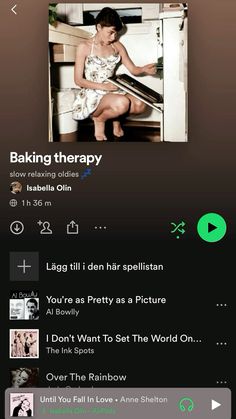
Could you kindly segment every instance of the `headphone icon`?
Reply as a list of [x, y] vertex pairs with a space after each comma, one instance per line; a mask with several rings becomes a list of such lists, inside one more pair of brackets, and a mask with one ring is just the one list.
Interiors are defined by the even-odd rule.
[[185, 398], [180, 399], [179, 403], [179, 407], [180, 411], [184, 412], [188, 411], [186, 412], [192, 412], [195, 406], [194, 407], [194, 403], [192, 399], [187, 397], [183, 397]]

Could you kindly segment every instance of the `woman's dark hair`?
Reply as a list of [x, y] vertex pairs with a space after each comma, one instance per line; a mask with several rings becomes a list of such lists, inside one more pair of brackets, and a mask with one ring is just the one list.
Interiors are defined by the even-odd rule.
[[109, 7], [105, 7], [100, 11], [95, 19], [96, 28], [99, 23], [101, 26], [102, 27], [115, 27], [116, 31], [118, 32], [122, 29], [123, 25], [123, 24], [119, 15], [115, 10]]

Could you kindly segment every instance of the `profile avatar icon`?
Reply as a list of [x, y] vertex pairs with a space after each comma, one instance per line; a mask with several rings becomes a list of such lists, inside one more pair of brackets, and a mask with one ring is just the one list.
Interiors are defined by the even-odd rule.
[[20, 193], [22, 190], [22, 185], [19, 181], [15, 181], [11, 183], [10, 186], [10, 191], [14, 194]]

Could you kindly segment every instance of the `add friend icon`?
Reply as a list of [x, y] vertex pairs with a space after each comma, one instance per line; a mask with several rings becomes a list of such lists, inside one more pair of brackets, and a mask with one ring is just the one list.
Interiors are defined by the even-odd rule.
[[73, 220], [71, 221], [69, 221], [71, 222], [67, 224], [67, 232], [68, 236], [70, 234], [78, 234], [79, 232], [79, 225]]
[[40, 219], [37, 223], [40, 227], [41, 226], [40, 234], [45, 235], [45, 234], [50, 235], [53, 233], [51, 227], [50, 222], [46, 221], [42, 222]]

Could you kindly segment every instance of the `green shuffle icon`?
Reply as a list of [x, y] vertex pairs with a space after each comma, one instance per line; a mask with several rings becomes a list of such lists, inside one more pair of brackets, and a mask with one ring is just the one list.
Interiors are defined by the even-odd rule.
[[220, 240], [225, 236], [227, 228], [226, 222], [222, 216], [216, 213], [206, 213], [198, 220], [197, 227], [197, 231], [200, 237], [204, 240], [208, 242], [212, 243], [216, 242]]

